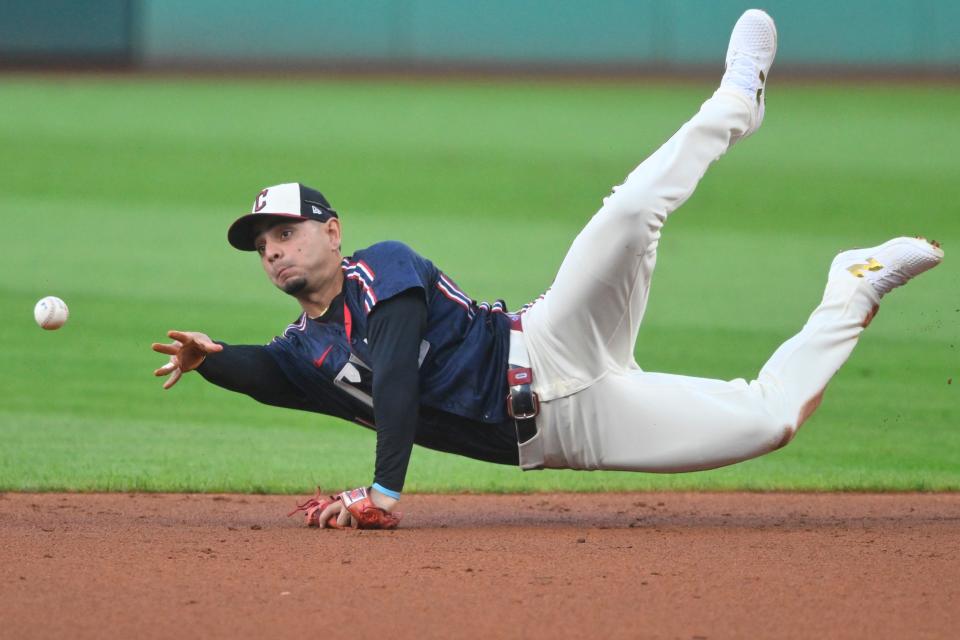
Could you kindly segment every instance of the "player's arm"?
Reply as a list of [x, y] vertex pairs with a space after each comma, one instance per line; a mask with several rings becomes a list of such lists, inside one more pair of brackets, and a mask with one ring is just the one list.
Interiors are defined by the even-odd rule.
[[280, 407], [305, 410], [311, 407], [300, 389], [291, 383], [289, 379], [264, 346], [256, 345], [230, 345], [218, 342], [225, 348], [220, 352], [208, 355], [204, 362], [197, 368], [197, 372], [207, 381], [234, 392], [243, 393], [264, 404]]
[[411, 289], [377, 305], [368, 318], [368, 341], [372, 358], [374, 415], [377, 428], [377, 444], [374, 482], [373, 489], [384, 495], [398, 499], [402, 491], [419, 419], [419, 355], [422, 338], [426, 328], [427, 309], [422, 289]]
[[[369, 316], [367, 336], [371, 356], [373, 408], [377, 432], [377, 443], [374, 482], [368, 497], [373, 505], [389, 512], [396, 506], [402, 490], [419, 418], [419, 355], [420, 345], [426, 326], [427, 309], [421, 289], [415, 288], [378, 303]], [[330, 519], [335, 518], [338, 526], [347, 526], [355, 520], [340, 499], [327, 504], [317, 519], [321, 527], [329, 526]], [[396, 521], [389, 524], [396, 527]]]
[[245, 394], [262, 403], [294, 409], [303, 409], [307, 405], [302, 393], [292, 385], [265, 347], [254, 345], [231, 345], [214, 341], [204, 333], [172, 331], [168, 335], [175, 340], [170, 344], [154, 344], [152, 350], [170, 355], [170, 362], [154, 371], [157, 376], [169, 375], [163, 387], [168, 389], [178, 382], [183, 373], [195, 370], [208, 381], [229, 390]]

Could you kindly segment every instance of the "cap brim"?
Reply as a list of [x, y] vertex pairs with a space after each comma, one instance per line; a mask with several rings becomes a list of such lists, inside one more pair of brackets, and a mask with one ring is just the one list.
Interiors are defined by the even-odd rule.
[[278, 213], [251, 213], [243, 216], [237, 219], [230, 227], [227, 234], [228, 242], [237, 249], [244, 251], [254, 251], [256, 248], [254, 244], [255, 236], [255, 225], [259, 222], [268, 218], [284, 218], [302, 220], [310, 219], [301, 215]]

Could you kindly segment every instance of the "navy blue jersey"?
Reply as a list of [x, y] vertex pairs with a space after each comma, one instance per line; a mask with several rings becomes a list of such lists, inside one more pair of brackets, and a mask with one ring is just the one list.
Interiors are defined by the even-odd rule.
[[507, 420], [505, 402], [507, 387], [505, 374], [509, 349], [509, 322], [503, 302], [478, 304], [460, 290], [450, 278], [403, 243], [389, 241], [376, 244], [344, 259], [342, 265], [344, 275], [342, 320], [337, 322], [314, 322], [304, 313], [266, 348], [290, 380], [308, 396], [323, 397], [330, 393], [331, 383], [339, 393], [372, 407], [372, 378], [367, 340], [367, 317], [377, 304], [412, 289], [421, 290], [427, 305], [427, 325], [420, 351], [420, 405], [482, 423], [501, 423]]

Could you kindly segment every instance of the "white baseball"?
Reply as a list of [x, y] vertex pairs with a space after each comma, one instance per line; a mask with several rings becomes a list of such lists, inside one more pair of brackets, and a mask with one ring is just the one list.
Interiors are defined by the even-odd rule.
[[69, 310], [65, 302], [60, 298], [53, 296], [47, 296], [36, 303], [34, 310], [34, 316], [38, 325], [44, 329], [49, 330], [56, 330], [63, 326], [67, 321], [69, 314]]

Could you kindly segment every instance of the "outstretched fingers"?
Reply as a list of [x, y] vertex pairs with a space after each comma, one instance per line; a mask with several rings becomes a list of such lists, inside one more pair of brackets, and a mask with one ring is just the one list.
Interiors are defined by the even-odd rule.
[[173, 358], [169, 363], [160, 367], [153, 372], [156, 377], [160, 377], [168, 375], [180, 366], [178, 364]]
[[206, 353], [212, 353], [222, 351], [223, 346], [210, 340], [206, 335], [194, 333], [172, 330], [168, 332], [168, 336], [173, 339], [178, 343], [185, 345], [197, 347]]
[[166, 390], [172, 387], [178, 381], [182, 374], [179, 365], [178, 356], [182, 348], [182, 342], [177, 340], [170, 344], [158, 343], [153, 343], [151, 347], [153, 351], [171, 356], [168, 363], [154, 370], [154, 376], [158, 377], [171, 376], [163, 383], [163, 389]]
[[208, 354], [223, 351], [223, 345], [214, 342], [204, 333], [171, 330], [166, 333], [174, 341], [168, 344], [160, 343], [153, 343], [151, 347], [153, 351], [170, 356], [170, 362], [156, 369], [153, 375], [160, 377], [170, 375], [162, 387], [167, 390], [177, 383], [184, 372], [194, 370], [200, 366]]
[[163, 387], [164, 390], [168, 390], [178, 382], [182, 375], [182, 371], [178, 368], [174, 368], [169, 378], [164, 382]]
[[153, 351], [168, 355], [177, 355], [181, 348], [182, 344], [178, 341], [170, 344], [158, 343], [153, 343], [151, 347]]

